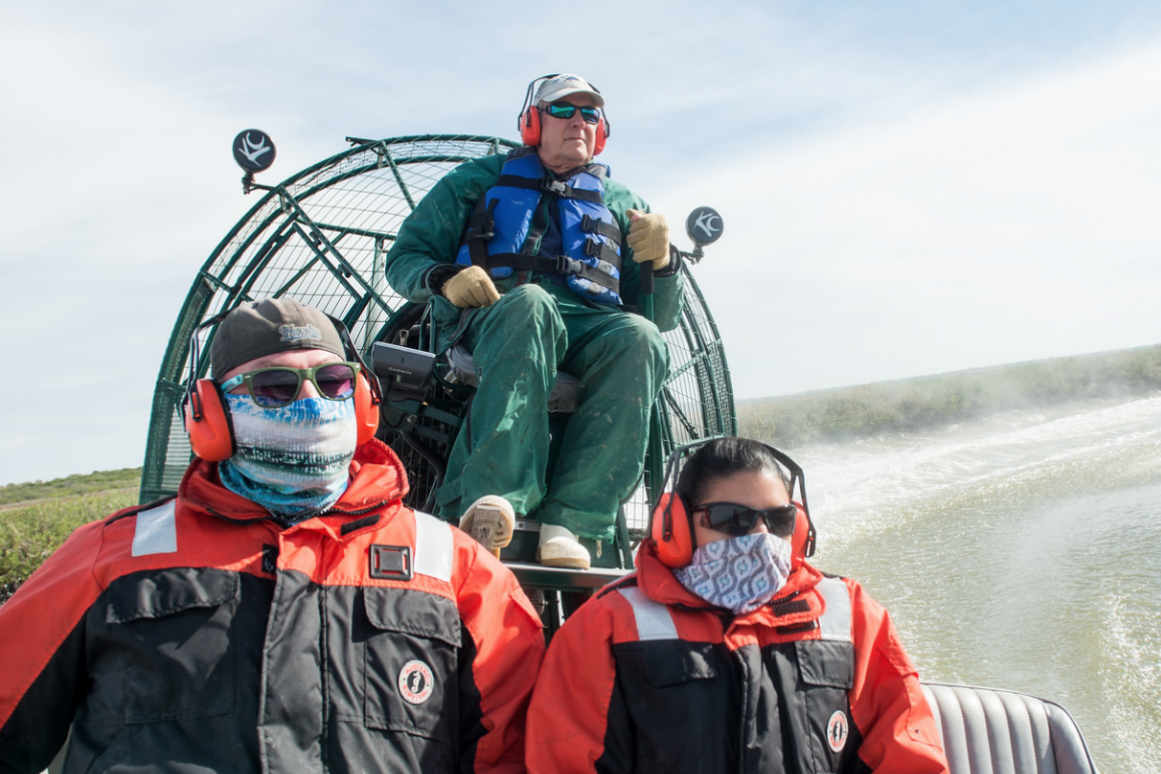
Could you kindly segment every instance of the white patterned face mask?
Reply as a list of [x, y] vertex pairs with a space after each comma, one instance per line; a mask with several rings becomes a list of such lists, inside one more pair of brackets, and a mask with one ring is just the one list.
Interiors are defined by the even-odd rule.
[[236, 443], [236, 453], [218, 467], [221, 480], [228, 489], [261, 505], [276, 515], [290, 518], [279, 520], [285, 523], [294, 523], [329, 508], [341, 497], [348, 484], [348, 468], [357, 445], [357, 428], [353, 400], [338, 401], [319, 398], [304, 398], [278, 408], [264, 408], [256, 405], [248, 395], [226, 394]]
[[712, 605], [728, 609], [739, 615], [754, 611], [769, 602], [785, 584], [791, 568], [791, 547], [788, 541], [766, 532], [761, 532], [715, 541], [697, 548], [688, 567], [674, 569], [674, 575], [684, 588]]

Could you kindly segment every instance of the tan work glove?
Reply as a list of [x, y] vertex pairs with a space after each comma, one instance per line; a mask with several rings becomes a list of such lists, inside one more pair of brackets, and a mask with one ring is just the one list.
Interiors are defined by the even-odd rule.
[[495, 286], [485, 269], [478, 266], [469, 266], [446, 281], [441, 288], [441, 294], [457, 307], [465, 308], [490, 306], [499, 300], [499, 294]]
[[643, 213], [629, 208], [626, 212], [631, 221], [631, 226], [627, 241], [629, 246], [633, 251], [633, 260], [638, 263], [651, 262], [655, 271], [665, 268], [669, 262], [669, 232], [665, 217], [658, 213]]

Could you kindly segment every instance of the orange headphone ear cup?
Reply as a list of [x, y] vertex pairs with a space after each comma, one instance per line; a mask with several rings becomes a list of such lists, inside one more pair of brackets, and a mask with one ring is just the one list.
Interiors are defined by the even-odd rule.
[[608, 136], [607, 126], [603, 115], [598, 124], [595, 143], [593, 153], [594, 156], [598, 155], [604, 150]]
[[379, 407], [374, 400], [371, 386], [365, 374], [361, 370], [358, 375], [354, 395], [355, 412], [358, 431], [356, 444], [360, 446], [373, 438], [378, 428], [380, 417]]
[[541, 137], [540, 112], [535, 106], [530, 106], [518, 117], [518, 124], [520, 131], [522, 140], [525, 145], [534, 147], [539, 145]]
[[[184, 422], [194, 454], [207, 462], [221, 462], [231, 457], [234, 451], [234, 442], [230, 417], [217, 384], [211, 379], [198, 379], [195, 385], [194, 393], [186, 404]], [[195, 420], [193, 408], [195, 400], [200, 410], [200, 418]]]
[[791, 537], [792, 561], [792, 571], [798, 569], [805, 561], [811, 530], [811, 523], [809, 518], [800, 502], [794, 501], [797, 512], [794, 532]]
[[[663, 492], [653, 511], [651, 522], [651, 535], [656, 547], [658, 557], [665, 566], [675, 568], [688, 566], [692, 560], [693, 550], [693, 537], [691, 533], [691, 522], [684, 500], [674, 492]], [[665, 531], [666, 512], [668, 508], [670, 523], [670, 534], [666, 538]]]

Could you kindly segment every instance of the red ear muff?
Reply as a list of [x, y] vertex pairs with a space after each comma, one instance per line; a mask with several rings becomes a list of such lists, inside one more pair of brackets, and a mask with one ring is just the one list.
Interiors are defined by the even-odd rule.
[[670, 492], [663, 492], [652, 513], [651, 526], [651, 536], [655, 544], [658, 557], [665, 566], [672, 568], [685, 567], [691, 562], [694, 548], [690, 517], [684, 501], [677, 494]]
[[602, 116], [597, 127], [595, 144], [593, 152], [594, 156], [599, 155], [605, 147], [608, 136], [608, 130], [605, 118]]
[[229, 416], [217, 384], [212, 379], [198, 379], [185, 407], [184, 423], [193, 452], [200, 458], [209, 462], [219, 462], [230, 458], [234, 451], [232, 428]]
[[518, 126], [520, 133], [522, 142], [528, 146], [534, 147], [539, 145], [541, 136], [540, 111], [534, 106], [530, 106], [518, 117]]
[[806, 558], [814, 554], [814, 533], [812, 524], [808, 515], [800, 502], [794, 501], [797, 511], [794, 533], [791, 537], [792, 559], [792, 571], [798, 569], [804, 562]]
[[379, 425], [380, 414], [378, 405], [369, 382], [364, 372], [360, 369], [353, 398], [355, 405], [356, 422], [358, 430], [357, 439], [357, 445], [362, 445], [373, 438]]
[[[518, 128], [520, 132], [522, 142], [527, 146], [534, 147], [539, 146], [541, 139], [540, 111], [535, 107], [528, 107], [518, 118]], [[609, 135], [608, 125], [603, 114], [597, 126], [593, 156], [599, 155], [604, 149]]]

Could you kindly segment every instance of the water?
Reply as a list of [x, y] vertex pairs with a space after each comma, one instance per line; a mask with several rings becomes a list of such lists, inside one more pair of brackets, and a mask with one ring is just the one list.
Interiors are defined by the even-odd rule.
[[1161, 487], [1161, 395], [1125, 402], [1094, 402], [1046, 411], [1013, 413], [927, 433], [803, 447], [793, 454], [806, 471], [811, 509], [819, 534], [815, 566], [859, 579], [888, 608], [924, 679], [1019, 690], [1059, 702], [1078, 720], [1099, 770], [1105, 774], [1153, 773], [1161, 770]]

